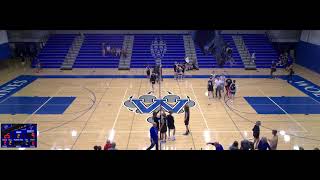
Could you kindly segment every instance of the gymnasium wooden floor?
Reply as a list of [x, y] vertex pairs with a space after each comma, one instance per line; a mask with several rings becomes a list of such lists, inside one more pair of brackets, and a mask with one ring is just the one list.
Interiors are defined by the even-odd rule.
[[[149, 134], [150, 123], [145, 120], [151, 115], [145, 114], [136, 114], [128, 110], [123, 104], [131, 95], [137, 98], [148, 93], [151, 89], [148, 79], [118, 78], [70, 78], [48, 79], [42, 78], [35, 81], [12, 96], [73, 96], [77, 98], [62, 115], [53, 115], [19, 114], [15, 115], [5, 114], [0, 114], [0, 123], [37, 123], [40, 132], [38, 136], [38, 150], [57, 149], [88, 150], [93, 149], [94, 144], [103, 146], [107, 138], [112, 138], [116, 143], [119, 150], [144, 150], [150, 145]], [[243, 96], [259, 96], [263, 97], [276, 96], [308, 96], [284, 81], [279, 79], [236, 78], [238, 86], [237, 98], [232, 103], [228, 102], [229, 106], [241, 112], [237, 114], [228, 107], [223, 99], [208, 100], [206, 93], [207, 79], [188, 78], [180, 82], [170, 79], [164, 79], [161, 89], [161, 94], [165, 95], [169, 91], [181, 97], [189, 96], [196, 104], [191, 110], [191, 116], [190, 123], [191, 135], [187, 136], [182, 135], [185, 130], [183, 119], [184, 114], [174, 114], [176, 127], [176, 142], [169, 141], [161, 146], [163, 150], [186, 150], [215, 149], [211, 146], [206, 146], [207, 141], [218, 141], [227, 149], [234, 140], [240, 141], [244, 138], [252, 139], [253, 122], [258, 120], [262, 121], [261, 136], [271, 137], [271, 131], [263, 127], [285, 131], [285, 132], [292, 135], [289, 142], [285, 142], [283, 136], [279, 135], [278, 149], [292, 149], [296, 145], [302, 146], [306, 149], [312, 149], [320, 146], [320, 114], [307, 115], [299, 114], [267, 115], [257, 114], [253, 108], [244, 100]], [[56, 69], [45, 69], [40, 74], [36, 74], [33, 69], [24, 68], [19, 64], [15, 64], [0, 70], [0, 85], [20, 75], [119, 75], [123, 74], [138, 75], [144, 74], [144, 69], [133, 69], [129, 71], [119, 71], [115, 69], [80, 69], [62, 72]], [[231, 75], [269, 75], [269, 69], [262, 69], [258, 71], [247, 71], [240, 69], [215, 69], [217, 74], [225, 73]], [[296, 65], [296, 74], [320, 86], [320, 75]], [[187, 75], [208, 75], [213, 69], [200, 69], [202, 70], [187, 73]], [[172, 74], [172, 69], [165, 69], [163, 75]], [[308, 138], [318, 139], [319, 141], [311, 140], [295, 136], [304, 136]], [[283, 70], [278, 70], [277, 75], [286, 74]], [[159, 93], [157, 88], [155, 94]], [[94, 103], [91, 99], [95, 99]]]

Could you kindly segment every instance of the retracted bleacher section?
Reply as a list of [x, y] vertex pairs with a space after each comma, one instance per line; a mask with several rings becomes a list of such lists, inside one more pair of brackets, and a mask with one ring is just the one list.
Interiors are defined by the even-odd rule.
[[[172, 68], [175, 61], [180, 62], [184, 62], [185, 54], [183, 34], [135, 34], [134, 38], [130, 68], [143, 68], [149, 65], [153, 66], [155, 63], [155, 58], [152, 56], [150, 48], [152, 43], [156, 38], [164, 40], [166, 44], [166, 51], [162, 60], [162, 64], [164, 68]], [[124, 35], [120, 34], [85, 34], [85, 38], [78, 55], [74, 63], [73, 68], [118, 68], [120, 57], [113, 56], [109, 54], [104, 56], [102, 54], [102, 43], [109, 43], [111, 47], [122, 48], [124, 39]], [[38, 55], [42, 68], [60, 68], [77, 34], [52, 34], [49, 38], [45, 46]], [[267, 36], [263, 34], [241, 34], [242, 37], [247, 48], [251, 55], [254, 51], [256, 54], [256, 62], [257, 68], [270, 68], [271, 62], [278, 59], [278, 53], [273, 47]], [[231, 34], [222, 34], [224, 40], [230, 45], [233, 50], [233, 54], [234, 64], [225, 63], [224, 68], [245, 68], [234, 42]], [[200, 68], [217, 68], [217, 62], [213, 55], [204, 55], [204, 54], [197, 45], [195, 45], [198, 64]]]
[[250, 53], [251, 54], [255, 52], [256, 59], [255, 61], [257, 68], [270, 68], [272, 63], [272, 61], [277, 61], [278, 57], [278, 53], [277, 52], [273, 47], [267, 36], [264, 34], [243, 34], [241, 35], [247, 48]]
[[143, 68], [147, 66], [148, 65], [152, 66], [156, 64], [155, 59], [152, 55], [150, 50], [152, 42], [156, 38], [160, 38], [165, 41], [166, 45], [166, 49], [167, 49], [162, 60], [162, 67], [165, 68], [172, 68], [175, 61], [180, 62], [184, 62], [185, 56], [184, 42], [183, 38], [183, 34], [167, 34], [163, 35], [145, 34], [140, 34], [135, 36], [131, 61], [131, 68]]
[[[244, 66], [240, 56], [238, 52], [234, 42], [232, 38], [232, 35], [227, 34], [223, 34], [222, 36], [225, 42], [229, 44], [233, 51], [232, 56], [233, 56], [234, 62], [233, 64], [227, 63], [222, 67], [226, 68], [244, 68]], [[211, 53], [206, 55], [202, 52], [200, 48], [196, 44], [196, 51], [198, 62], [199, 67], [202, 68], [217, 68], [217, 61], [213, 55]]]
[[[48, 39], [45, 46], [38, 55], [37, 57], [40, 63], [42, 68], [60, 68], [65, 58], [68, 53], [68, 51], [71, 46], [73, 41], [76, 36], [75, 34], [52, 34]], [[34, 60], [32, 66], [33, 67], [35, 67]]]
[[85, 38], [79, 53], [74, 64], [73, 68], [118, 68], [119, 62], [120, 57], [107, 54], [104, 57], [102, 54], [102, 43], [105, 43], [105, 47], [108, 43], [109, 44], [111, 48], [122, 48], [124, 36], [123, 35], [101, 34], [85, 34]]

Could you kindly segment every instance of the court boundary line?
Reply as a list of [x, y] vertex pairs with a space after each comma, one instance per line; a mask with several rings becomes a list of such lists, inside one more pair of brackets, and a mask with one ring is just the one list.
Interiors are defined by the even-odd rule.
[[23, 123], [25, 123], [29, 121], [40, 109], [44, 106], [54, 97], [59, 94], [59, 93], [63, 88], [63, 86], [61, 87], [56, 91], [58, 92], [54, 92], [56, 93], [52, 96], [45, 102], [35, 111], [24, 120]]
[[294, 122], [301, 128], [306, 132], [304, 133], [308, 133], [310, 132], [306, 130], [305, 127], [304, 127], [298, 122], [290, 115], [280, 106], [268, 96], [258, 87], [256, 87], [263, 95], [264, 96], [266, 97], [271, 101], [281, 110]]
[[196, 101], [197, 101], [197, 105], [199, 108], [201, 114], [206, 126], [207, 130], [210, 130], [208, 126], [208, 124], [203, 112], [197, 97], [195, 94], [192, 84], [190, 86], [191, 88]]

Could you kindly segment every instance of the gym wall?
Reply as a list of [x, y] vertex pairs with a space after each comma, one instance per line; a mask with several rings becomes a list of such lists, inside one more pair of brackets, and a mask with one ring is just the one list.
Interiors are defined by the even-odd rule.
[[297, 59], [296, 63], [314, 71], [318, 73], [320, 73], [320, 30], [303, 30], [301, 34], [300, 40], [297, 45], [296, 50], [297, 55]]

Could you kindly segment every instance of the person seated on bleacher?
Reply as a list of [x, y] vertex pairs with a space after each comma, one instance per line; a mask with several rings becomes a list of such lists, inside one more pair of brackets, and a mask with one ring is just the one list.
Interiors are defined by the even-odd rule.
[[127, 57], [127, 53], [125, 49], [122, 49], [121, 52], [121, 56], [122, 54], [123, 58], [126, 58]]
[[114, 56], [116, 55], [116, 48], [111, 48], [111, 55]]
[[109, 54], [111, 53], [111, 48], [109, 44], [107, 43], [106, 49], [106, 53]]
[[106, 52], [105, 45], [105, 43], [102, 43], [102, 56], [105, 56]]
[[116, 56], [120, 56], [119, 57], [121, 56], [121, 49], [120, 48], [116, 48]]

